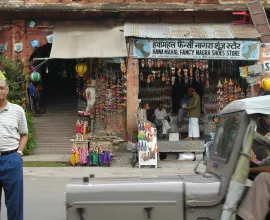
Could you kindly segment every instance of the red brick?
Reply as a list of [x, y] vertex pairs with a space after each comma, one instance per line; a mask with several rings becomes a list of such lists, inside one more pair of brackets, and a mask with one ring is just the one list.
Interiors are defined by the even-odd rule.
[[[25, 3], [53, 3], [51, 4], [56, 3], [62, 3], [66, 4], [71, 3], [74, 1], [72, 0], [25, 0]], [[85, 0], [84, 0], [82, 1], [87, 1]]]
[[195, 0], [194, 3], [197, 4], [217, 4], [221, 2], [218, 0]]
[[88, 0], [88, 3], [122, 3], [126, 0]]
[[130, 137], [136, 138], [135, 134], [134, 136], [134, 131], [137, 131], [135, 116], [136, 111], [137, 113], [138, 103], [138, 70], [139, 72], [138, 65], [138, 60], [133, 60], [130, 56], [128, 59], [127, 71], [128, 75], [127, 96], [127, 127], [128, 139], [132, 141]]
[[167, 0], [145, 0], [146, 3], [185, 3], [189, 0], [173, 0], [175, 1]]

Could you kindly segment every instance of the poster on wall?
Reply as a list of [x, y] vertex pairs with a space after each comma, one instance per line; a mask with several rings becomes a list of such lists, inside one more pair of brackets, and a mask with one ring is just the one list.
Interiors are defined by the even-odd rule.
[[22, 52], [23, 48], [23, 43], [15, 43], [14, 46], [14, 51], [18, 53]]
[[143, 39], [133, 39], [133, 56], [137, 58], [144, 58], [179, 59], [177, 58], [186, 59], [206, 59], [241, 60], [259, 60], [260, 52], [260, 41], [249, 41], [227, 40], [167, 40], [149, 39], [151, 40]]
[[53, 42], [53, 34], [46, 36], [46, 39], [49, 44], [52, 44]]
[[270, 58], [270, 43], [264, 43], [262, 47], [261, 46], [262, 50], [261, 48], [261, 54], [263, 58]]
[[0, 53], [5, 53], [7, 50], [7, 44], [0, 44]]
[[39, 40], [32, 40], [31, 39], [30, 44], [32, 48], [33, 49], [34, 49], [40, 46], [40, 44]]
[[270, 73], [270, 43], [264, 43], [262, 44], [261, 45], [261, 50], [260, 59], [260, 63], [263, 64], [264, 68], [264, 75], [269, 75]]

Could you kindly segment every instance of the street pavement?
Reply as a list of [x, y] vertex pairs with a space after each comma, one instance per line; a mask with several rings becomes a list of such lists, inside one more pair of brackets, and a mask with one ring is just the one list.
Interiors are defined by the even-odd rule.
[[[170, 175], [186, 175], [194, 173], [193, 170], [198, 161], [193, 162], [191, 161], [177, 161], [173, 162], [159, 162], [159, 168], [136, 168], [119, 166], [107, 167], [72, 167], [38, 168], [24, 167], [24, 182], [25, 206], [24, 211], [25, 220], [65, 220], [64, 194], [65, 186], [71, 178], [75, 178], [87, 176], [94, 174], [96, 178], [115, 177], [153, 177]], [[2, 207], [1, 220], [7, 220], [6, 213], [6, 209], [4, 204], [4, 200], [2, 197]], [[204, 166], [200, 164], [199, 169], [203, 171]]]
[[[24, 201], [24, 220], [65, 220], [65, 216], [64, 195], [65, 185], [68, 181], [68, 178], [43, 177], [25, 176], [24, 179], [24, 192], [25, 196]], [[1, 220], [7, 220], [6, 208], [4, 204], [4, 198], [2, 198], [2, 207]]]

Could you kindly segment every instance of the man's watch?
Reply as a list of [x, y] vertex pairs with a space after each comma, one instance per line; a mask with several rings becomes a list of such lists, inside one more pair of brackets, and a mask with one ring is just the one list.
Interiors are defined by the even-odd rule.
[[23, 155], [22, 151], [18, 150], [17, 152], [22, 156]]

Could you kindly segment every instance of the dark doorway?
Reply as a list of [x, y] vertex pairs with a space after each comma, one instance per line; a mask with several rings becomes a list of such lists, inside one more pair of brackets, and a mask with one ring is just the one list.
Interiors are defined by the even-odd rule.
[[[42, 100], [44, 100], [41, 104], [41, 108], [45, 110], [40, 113], [46, 112], [51, 112], [51, 113], [64, 111], [75, 110], [76, 108], [76, 85], [77, 87], [76, 78], [76, 74], [75, 70], [76, 60], [74, 59], [50, 59], [38, 69], [36, 71], [40, 73], [42, 79], [41, 83], [42, 91]], [[46, 44], [35, 51], [32, 55], [30, 59], [32, 62], [33, 66], [37, 66], [45, 60], [35, 60], [35, 58], [46, 58], [50, 56], [51, 44]]]

